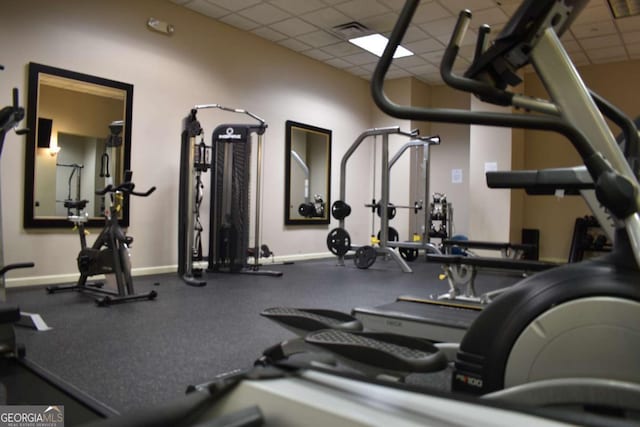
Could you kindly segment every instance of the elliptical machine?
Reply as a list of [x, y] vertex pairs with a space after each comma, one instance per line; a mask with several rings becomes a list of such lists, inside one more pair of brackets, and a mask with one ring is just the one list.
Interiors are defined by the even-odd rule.
[[[77, 259], [78, 268], [81, 274], [76, 285], [47, 286], [46, 290], [48, 294], [67, 291], [85, 292], [99, 297], [95, 301], [98, 306], [105, 306], [120, 303], [143, 300], [154, 300], [158, 293], [154, 290], [141, 294], [135, 294], [131, 272], [130, 257], [129, 249], [133, 241], [132, 237], [126, 235], [119, 223], [119, 217], [129, 196], [147, 197], [155, 191], [155, 186], [144, 192], [135, 192], [131, 171], [125, 171], [124, 182], [116, 187], [110, 184], [102, 190], [96, 192], [96, 195], [113, 198], [110, 208], [104, 210], [105, 220], [105, 225], [91, 247], [88, 246], [86, 238], [87, 232], [85, 225], [87, 221], [87, 215], [83, 213], [89, 200], [66, 200], [64, 206], [70, 211], [75, 210], [75, 215], [70, 215], [69, 220], [73, 223], [79, 234], [81, 249]], [[103, 289], [104, 282], [86, 283], [89, 277], [100, 274], [111, 275], [115, 276], [117, 291]], [[122, 129], [122, 122], [115, 122], [110, 125], [111, 133], [109, 140], [117, 139]]]

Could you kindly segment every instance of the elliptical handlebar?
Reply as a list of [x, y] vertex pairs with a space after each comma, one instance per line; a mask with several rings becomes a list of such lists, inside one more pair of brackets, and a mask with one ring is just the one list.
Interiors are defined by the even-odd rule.
[[[470, 111], [457, 109], [402, 106], [391, 101], [384, 92], [384, 80], [393, 59], [393, 54], [400, 44], [418, 6], [420, 0], [407, 0], [401, 12], [382, 56], [377, 65], [372, 78], [371, 86], [372, 96], [377, 106], [384, 112], [394, 117], [407, 120], [416, 120], [463, 124], [470, 124], [543, 130], [549, 130], [562, 134], [571, 141], [584, 160], [595, 182], [602, 172], [612, 169], [589, 143], [586, 137], [578, 130], [559, 117], [555, 116]], [[476, 89], [492, 99], [504, 100], [514, 94], [501, 95], [499, 90], [485, 83], [454, 75], [452, 69], [460, 44], [471, 18], [471, 13], [466, 9], [460, 15], [441, 64], [441, 73], [446, 82], [459, 89], [474, 93]]]
[[[637, 249], [636, 260], [640, 266], [640, 202], [637, 178], [614, 168], [596, 148], [604, 144], [591, 144], [584, 132], [594, 133], [593, 127], [579, 129], [562, 115], [554, 102], [541, 101], [514, 94], [502, 89], [506, 84], [512, 84], [513, 71], [527, 62], [527, 58], [517, 58], [516, 63], [507, 66], [511, 72], [503, 79], [495, 81], [482, 76], [482, 66], [486, 66], [508, 54], [508, 49], [517, 47], [517, 39], [508, 40], [507, 49], [488, 50], [484, 55], [488, 28], [482, 29], [476, 47], [476, 57], [464, 77], [456, 76], [453, 71], [453, 65], [472, 16], [470, 11], [465, 10], [460, 13], [440, 67], [441, 76], [447, 84], [457, 89], [475, 94], [483, 100], [495, 104], [529, 108], [544, 114], [501, 113], [473, 111], [454, 109], [405, 106], [394, 103], [384, 94], [384, 80], [393, 60], [393, 56], [408, 29], [420, 0], [406, 0], [383, 53], [372, 76], [371, 91], [375, 103], [384, 112], [399, 119], [531, 129], [557, 132], [568, 138], [579, 153], [593, 180], [600, 189], [596, 194], [599, 201], [620, 220], [624, 221], [633, 248]], [[637, 131], [631, 121], [596, 95], [589, 93], [600, 113], [609, 117], [622, 128], [632, 149], [637, 149]], [[548, 22], [535, 15], [535, 22], [525, 22], [527, 37], [534, 35], [547, 23], [555, 26], [552, 20]], [[576, 16], [572, 14], [559, 24], [565, 29]], [[533, 14], [540, 12], [549, 13], [546, 3], [540, 10], [532, 10]], [[534, 19], [530, 16], [516, 12], [515, 17]], [[580, 11], [583, 2], [576, 6]]]

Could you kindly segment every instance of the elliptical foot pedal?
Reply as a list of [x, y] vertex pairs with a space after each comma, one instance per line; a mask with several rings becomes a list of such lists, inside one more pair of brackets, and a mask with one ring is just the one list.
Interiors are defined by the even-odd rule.
[[361, 321], [352, 316], [338, 311], [321, 309], [306, 309], [282, 307], [274, 307], [263, 310], [260, 315], [274, 321], [284, 327], [299, 335], [304, 335], [309, 332], [325, 329], [334, 329], [350, 331], [361, 331], [363, 328]]
[[365, 332], [351, 332], [336, 330], [321, 330], [308, 334], [305, 338], [306, 343], [323, 349], [337, 355], [346, 365], [353, 365], [357, 368], [369, 373], [380, 374], [391, 373], [395, 375], [405, 376], [411, 373], [426, 373], [439, 371], [444, 369], [448, 363], [445, 354], [441, 351], [429, 340], [385, 333]]

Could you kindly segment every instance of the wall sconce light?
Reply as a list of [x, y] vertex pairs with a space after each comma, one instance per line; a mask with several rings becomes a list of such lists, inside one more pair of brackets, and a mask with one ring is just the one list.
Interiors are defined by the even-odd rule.
[[48, 149], [49, 153], [51, 157], [55, 157], [60, 151], [61, 147], [56, 145], [57, 146], [50, 146]]
[[174, 32], [174, 25], [164, 22], [152, 17], [148, 19], [147, 24], [148, 27], [153, 30], [167, 35], [172, 35]]
[[49, 154], [51, 157], [55, 157], [59, 152], [61, 148], [58, 144], [57, 135], [57, 131], [53, 132], [51, 137], [50, 137], [48, 150]]

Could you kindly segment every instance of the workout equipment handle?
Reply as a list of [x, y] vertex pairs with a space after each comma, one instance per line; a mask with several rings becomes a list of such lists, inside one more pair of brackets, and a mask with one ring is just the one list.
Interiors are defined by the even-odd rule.
[[32, 262], [24, 262], [22, 263], [18, 263], [10, 264], [6, 265], [0, 269], [0, 276], [2, 276], [11, 270], [18, 269], [28, 268], [32, 268], [36, 265]]
[[101, 196], [110, 193], [121, 192], [128, 195], [140, 196], [141, 197], [146, 197], [153, 193], [156, 189], [155, 185], [145, 192], [138, 192], [134, 191], [135, 184], [131, 182], [125, 182], [115, 187], [111, 184], [107, 186], [103, 189], [95, 192], [95, 194]]
[[213, 108], [235, 113], [244, 114], [258, 121], [261, 127], [266, 128], [267, 126], [266, 121], [263, 119], [247, 110], [243, 109], [232, 108], [220, 105], [221, 104], [202, 104], [194, 106], [194, 110], [205, 109], [211, 109]]

